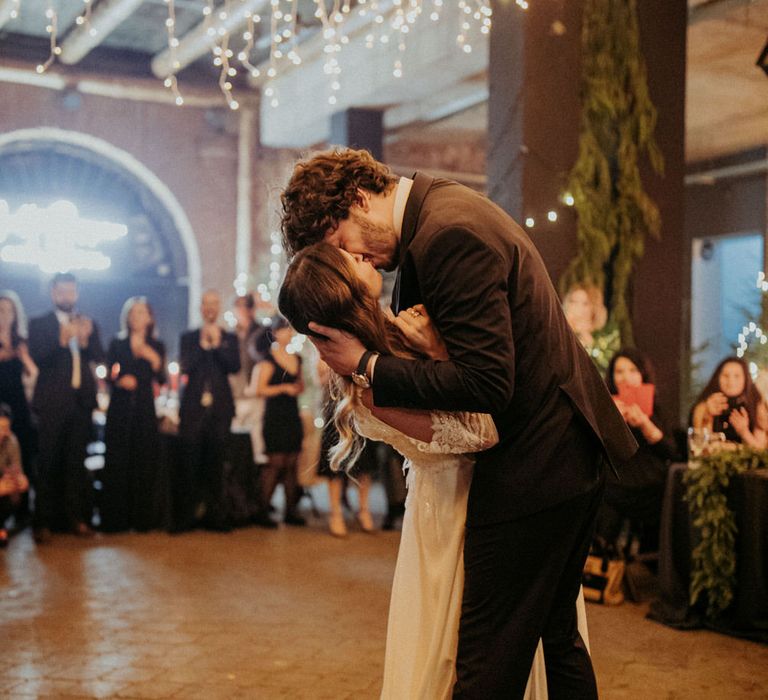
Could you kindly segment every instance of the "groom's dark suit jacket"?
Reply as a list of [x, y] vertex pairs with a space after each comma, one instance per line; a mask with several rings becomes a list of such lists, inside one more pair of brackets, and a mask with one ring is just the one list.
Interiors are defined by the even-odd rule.
[[[498, 446], [478, 455], [468, 505], [468, 525], [480, 525], [512, 520], [542, 510], [594, 488], [601, 472], [600, 447], [611, 463], [626, 461], [637, 446], [596, 368], [569, 327], [541, 256], [523, 230], [502, 210], [485, 197], [457, 183], [417, 174], [406, 206], [401, 239], [400, 264], [393, 302], [395, 312], [422, 302], [442, 334], [451, 358], [448, 362], [380, 357], [375, 366], [373, 389], [375, 405], [492, 413], [501, 437]], [[584, 460], [584, 454], [595, 454], [594, 460]]]

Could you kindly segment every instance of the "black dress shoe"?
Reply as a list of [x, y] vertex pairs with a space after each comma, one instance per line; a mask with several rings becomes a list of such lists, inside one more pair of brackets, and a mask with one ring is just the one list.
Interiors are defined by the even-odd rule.
[[45, 544], [49, 543], [52, 539], [52, 535], [50, 529], [46, 527], [39, 527], [34, 529], [33, 536], [34, 541], [38, 544]]
[[293, 513], [287, 513], [284, 518], [284, 522], [286, 525], [297, 526], [301, 527], [306, 525], [307, 523], [305, 518], [297, 514]]

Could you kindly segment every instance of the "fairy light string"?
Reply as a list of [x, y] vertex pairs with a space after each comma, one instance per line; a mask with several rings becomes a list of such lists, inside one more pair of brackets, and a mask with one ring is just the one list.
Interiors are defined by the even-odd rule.
[[171, 91], [174, 97], [175, 104], [179, 106], [184, 105], [184, 100], [179, 88], [176, 73], [180, 66], [176, 56], [176, 50], [179, 45], [179, 41], [175, 34], [176, 21], [175, 6], [174, 0], [163, 0], [168, 8], [168, 16], [165, 21], [166, 30], [168, 45], [171, 57], [171, 63], [173, 70], [164, 80], [164, 86]]
[[58, 14], [52, 5], [49, 5], [45, 12], [45, 16], [48, 22], [46, 26], [46, 31], [50, 37], [50, 52], [46, 61], [36, 67], [36, 71], [39, 75], [45, 73], [61, 53], [61, 48], [58, 44]]
[[[314, 16], [320, 23], [323, 38], [324, 72], [328, 79], [328, 103], [337, 105], [342, 87], [341, 53], [350, 42], [351, 20], [356, 17], [368, 19], [369, 26], [364, 37], [364, 46], [370, 49], [396, 41], [397, 49], [392, 68], [392, 76], [400, 78], [406, 75], [409, 40], [413, 38], [420, 22], [435, 23], [445, 19], [446, 0], [314, 0]], [[282, 69], [301, 65], [297, 28], [298, 0], [270, 0], [269, 13], [270, 49], [264, 95], [274, 108], [280, 104], [275, 81]], [[214, 63], [219, 70], [219, 85], [229, 108], [236, 109], [238, 104], [233, 95], [232, 80], [238, 73], [233, 63], [234, 55], [229, 55], [231, 41], [224, 22], [228, 19], [230, 4], [225, 3], [217, 7], [214, 0], [204, 0], [202, 11], [206, 35], [217, 40], [211, 51]], [[468, 53], [473, 51], [472, 37], [477, 33], [488, 35], [492, 21], [491, 0], [458, 0], [459, 20], [455, 42], [459, 50]], [[176, 9], [174, 0], [163, 0], [168, 10], [165, 26], [172, 67], [162, 81], [180, 107], [184, 103], [177, 76], [180, 66], [175, 53], [181, 42], [176, 33]], [[239, 67], [253, 77], [260, 77], [260, 70], [253, 61], [259, 24], [263, 18], [257, 13], [248, 11], [243, 14], [245, 26], [241, 33], [243, 44], [236, 57]], [[46, 30], [50, 37], [51, 49], [47, 60], [36, 67], [38, 74], [47, 71], [61, 52], [58, 42], [58, 13], [50, 3], [46, 11]], [[83, 11], [74, 22], [95, 36], [97, 29], [91, 24], [94, 0], [82, 0]], [[11, 20], [20, 15], [21, 0], [12, 0]], [[528, 0], [514, 0], [521, 10], [528, 10]]]

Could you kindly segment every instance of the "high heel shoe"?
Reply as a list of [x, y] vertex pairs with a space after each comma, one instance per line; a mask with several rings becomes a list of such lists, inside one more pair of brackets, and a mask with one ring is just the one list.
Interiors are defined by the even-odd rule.
[[374, 532], [374, 523], [370, 511], [366, 510], [361, 510], [357, 515], [357, 520], [362, 530], [367, 533], [371, 533]]
[[342, 512], [332, 513], [329, 518], [328, 525], [330, 534], [336, 537], [342, 538], [346, 537], [348, 533], [346, 524]]

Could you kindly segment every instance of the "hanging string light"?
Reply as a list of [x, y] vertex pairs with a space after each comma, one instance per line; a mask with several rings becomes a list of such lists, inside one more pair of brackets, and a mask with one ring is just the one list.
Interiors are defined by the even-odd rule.
[[230, 109], [235, 110], [239, 109], [239, 103], [234, 98], [232, 94], [232, 85], [231, 81], [237, 74], [236, 68], [230, 64], [230, 60], [234, 55], [233, 51], [229, 48], [229, 34], [225, 33], [223, 39], [219, 45], [214, 48], [214, 64], [220, 66], [219, 85], [224, 95]]
[[256, 24], [261, 22], [261, 17], [258, 15], [254, 15], [251, 11], [246, 14], [247, 25], [246, 29], [243, 33], [242, 37], [245, 42], [245, 45], [238, 55], [238, 59], [242, 65], [250, 74], [254, 78], [259, 77], [260, 73], [257, 67], [250, 62], [250, 56], [255, 45], [256, 29]]
[[[349, 43], [352, 29], [351, 20], [357, 17], [367, 19], [370, 25], [363, 42], [368, 49], [397, 40], [397, 53], [393, 63], [392, 75], [397, 78], [405, 76], [408, 41], [423, 15], [433, 23], [442, 21], [446, 10], [445, 0], [349, 0], [334, 0], [329, 10], [327, 0], [315, 0], [315, 17], [320, 22], [324, 40], [324, 72], [328, 77], [330, 90], [329, 103], [336, 104], [342, 87], [340, 54]], [[298, 0], [270, 0], [270, 56], [264, 93], [274, 108], [280, 105], [274, 82], [284, 62], [296, 67], [302, 63], [298, 48]], [[218, 40], [212, 52], [214, 63], [220, 69], [219, 84], [230, 108], [236, 109], [238, 104], [232, 94], [231, 79], [238, 73], [228, 55], [229, 33], [223, 22], [229, 18], [227, 3], [216, 7], [215, 0], [205, 0], [202, 12], [207, 36]], [[458, 0], [459, 24], [456, 40], [461, 51], [469, 53], [473, 52], [472, 35], [477, 31], [486, 36], [490, 31], [492, 19], [491, 0]], [[177, 105], [185, 104], [175, 76], [180, 65], [175, 56], [179, 41], [176, 35], [175, 0], [163, 0], [169, 9], [165, 24], [172, 68], [162, 82], [173, 94]], [[253, 77], [259, 77], [260, 71], [250, 60], [256, 45], [256, 25], [262, 21], [259, 14], [248, 11], [243, 14], [247, 26], [242, 33], [244, 45], [237, 55], [240, 66]], [[47, 30], [51, 40], [51, 52], [46, 62], [37, 66], [37, 73], [44, 73], [53, 63], [61, 52], [58, 42], [58, 14], [50, 4], [46, 12]], [[94, 0], [82, 0], [85, 9], [74, 21], [79, 26], [85, 26], [93, 36], [98, 32], [91, 24]], [[10, 19], [16, 19], [20, 15], [21, 0], [11, 0]], [[529, 0], [514, 0], [523, 11], [529, 8]], [[354, 26], [356, 32], [360, 27], [359, 20]], [[214, 25], [215, 16], [222, 22]]]
[[178, 86], [176, 71], [180, 65], [176, 57], [176, 50], [179, 44], [179, 40], [175, 35], [176, 18], [175, 13], [175, 5], [174, 0], [163, 0], [168, 7], [168, 16], [165, 22], [166, 31], [169, 49], [171, 56], [171, 63], [173, 67], [173, 72], [164, 78], [164, 86], [170, 90], [174, 96], [176, 105], [180, 106], [183, 105], [184, 101]]
[[83, 0], [85, 7], [83, 13], [76, 18], [75, 23], [79, 26], [85, 26], [90, 36], [96, 36], [98, 32], [91, 24], [91, 19], [93, 4], [93, 0]]
[[[569, 208], [574, 206], [575, 202], [573, 195], [569, 192], [565, 192], [560, 196], [560, 200], [565, 206]], [[556, 223], [560, 217], [560, 213], [556, 208], [548, 209], [545, 215], [547, 221], [551, 223]], [[536, 218], [529, 213], [524, 220], [525, 227], [532, 230], [536, 225]]]
[[46, 26], [46, 31], [50, 37], [50, 53], [45, 63], [39, 64], [36, 68], [36, 72], [40, 74], [44, 73], [54, 62], [57, 56], [61, 54], [61, 49], [58, 45], [57, 41], [58, 25], [58, 15], [55, 9], [50, 5], [46, 11], [45, 15], [48, 22]]
[[[748, 322], [742, 329], [737, 338], [737, 344], [736, 353], [738, 358], [745, 358], [751, 356], [753, 360], [756, 359], [762, 364], [763, 354], [764, 348], [760, 350], [760, 357], [755, 357], [754, 348], [750, 347], [756, 344], [759, 346], [768, 344], [768, 333], [761, 327], [760, 323], [752, 322]], [[757, 279], [756, 287], [764, 294], [768, 293], [768, 281], [764, 271], [759, 271]], [[756, 378], [761, 368], [756, 361], [750, 361], [749, 366], [750, 373], [754, 379]]]

